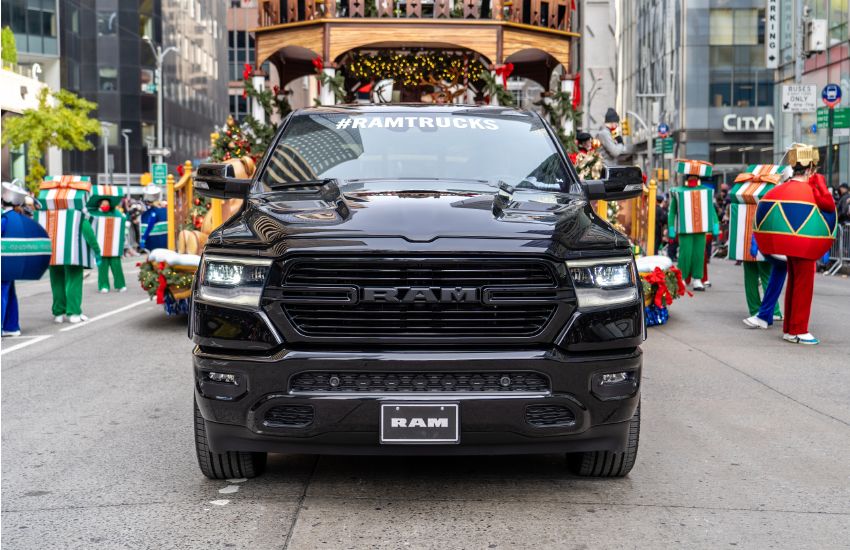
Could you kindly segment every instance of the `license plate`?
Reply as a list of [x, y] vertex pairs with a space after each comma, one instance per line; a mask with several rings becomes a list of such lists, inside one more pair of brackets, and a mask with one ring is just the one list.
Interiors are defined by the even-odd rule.
[[380, 442], [384, 444], [450, 444], [459, 442], [459, 417], [458, 404], [381, 404], [381, 419]]

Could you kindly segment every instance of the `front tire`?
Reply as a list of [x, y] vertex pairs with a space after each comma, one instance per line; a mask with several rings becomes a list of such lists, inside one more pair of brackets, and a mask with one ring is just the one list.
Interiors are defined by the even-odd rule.
[[640, 403], [629, 423], [629, 428], [626, 448], [623, 452], [601, 451], [592, 451], [567, 454], [567, 466], [574, 474], [585, 477], [624, 477], [631, 471], [635, 463], [638, 449], [640, 426]]
[[267, 453], [254, 452], [229, 451], [222, 453], [212, 452], [208, 446], [205, 422], [195, 401], [194, 404], [194, 416], [195, 444], [199, 467], [204, 475], [210, 479], [254, 478], [264, 471], [267, 459]]

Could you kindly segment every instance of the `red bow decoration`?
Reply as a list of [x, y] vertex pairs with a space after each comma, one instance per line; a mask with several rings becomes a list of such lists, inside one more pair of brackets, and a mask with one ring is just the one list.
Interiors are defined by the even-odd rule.
[[312, 59], [312, 63], [317, 72], [321, 72], [322, 71], [324, 67], [322, 58], [319, 56], [315, 57], [317, 58]]
[[694, 295], [689, 291], [687, 289], [683, 280], [682, 274], [680, 270], [675, 266], [671, 266], [670, 270], [676, 274], [677, 282], [677, 289], [678, 295], [682, 296], [686, 294], [691, 297]]
[[503, 83], [503, 87], [507, 88], [507, 79], [512, 73], [514, 69], [514, 65], [511, 63], [507, 63], [496, 68], [495, 72], [497, 76], [501, 76]]
[[656, 285], [656, 289], [654, 297], [654, 302], [655, 306], [661, 308], [665, 305], [669, 305], [673, 302], [673, 297], [666, 285], [666, 277], [663, 271], [658, 266], [653, 271], [644, 277], [647, 282], [651, 285]]
[[582, 74], [578, 73], [575, 76], [572, 97], [572, 105], [573, 109], [577, 109], [581, 102], [581, 87], [580, 83], [581, 75]]
[[176, 168], [176, 170], [179, 176], [181, 177], [184, 175], [185, 171], [185, 169], [183, 165], [182, 164], [178, 164]]
[[242, 76], [244, 80], [248, 80], [252, 75], [253, 71], [253, 67], [249, 63], [245, 63]]
[[164, 304], [165, 293], [167, 289], [167, 282], [165, 277], [162, 273], [166, 266], [166, 262], [160, 262], [157, 266], [157, 270], [159, 274], [158, 279], [158, 287], [156, 293], [156, 303], [160, 305]]

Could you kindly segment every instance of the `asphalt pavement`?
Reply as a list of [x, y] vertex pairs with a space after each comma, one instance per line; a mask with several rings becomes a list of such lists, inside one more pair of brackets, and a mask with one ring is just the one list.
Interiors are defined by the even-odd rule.
[[209, 481], [198, 470], [193, 446], [191, 348], [184, 319], [170, 318], [137, 287], [134, 262], [126, 262], [129, 293], [97, 294], [93, 275], [87, 279], [83, 308], [91, 321], [72, 327], [51, 322], [49, 285], [44, 281], [19, 284], [24, 338], [2, 339], [2, 545], [4, 549], [95, 548], [654, 548], [848, 548], [850, 532], [850, 279], [817, 276], [811, 330], [823, 343], [813, 348], [781, 342], [781, 330], [746, 330], [740, 321], [746, 316], [741, 268], [720, 259], [710, 264], [714, 286], [707, 292], [675, 302], [667, 326], [651, 328], [645, 348], [641, 443], [636, 467], [626, 479], [592, 480], [574, 477], [565, 470], [561, 455], [473, 458], [271, 456], [267, 474], [254, 480]]

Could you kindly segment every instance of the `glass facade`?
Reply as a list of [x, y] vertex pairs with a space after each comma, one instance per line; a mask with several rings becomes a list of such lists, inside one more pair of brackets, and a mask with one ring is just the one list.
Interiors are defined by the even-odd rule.
[[0, 6], [0, 24], [4, 27], [10, 27], [15, 36], [16, 47], [19, 52], [40, 55], [46, 55], [55, 56], [59, 54], [58, 45], [57, 4], [56, 0], [3, 0]]
[[226, 82], [218, 77], [225, 71], [225, 42], [220, 23], [224, 18], [225, 3], [215, 0], [63, 0], [61, 4], [62, 38], [62, 86], [98, 103], [97, 116], [110, 131], [108, 139], [95, 139], [95, 151], [65, 153], [67, 171], [89, 175], [103, 172], [105, 143], [117, 174], [125, 173], [125, 143], [121, 133], [129, 129], [130, 172], [135, 174], [150, 171], [147, 148], [155, 143], [157, 114], [156, 105], [155, 59], [152, 50], [142, 39], [147, 36], [157, 45], [178, 47], [179, 51], [168, 55], [163, 66], [164, 80], [164, 145], [173, 151], [167, 160], [172, 169], [186, 160], [195, 160], [206, 157], [210, 133], [225, 120], [227, 112]]

